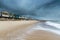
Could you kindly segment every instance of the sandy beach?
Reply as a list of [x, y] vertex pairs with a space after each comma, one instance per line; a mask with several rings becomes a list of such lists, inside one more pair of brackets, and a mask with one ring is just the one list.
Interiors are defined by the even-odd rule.
[[[8, 40], [7, 37], [8, 39], [7, 34], [12, 33], [14, 33], [16, 31], [15, 35], [17, 32], [18, 34], [18, 30], [21, 31], [25, 29], [29, 26], [31, 26], [37, 22], [38, 21], [0, 21], [0, 39], [3, 38], [1, 39], [6, 40], [4, 39]], [[9, 40], [10, 40], [10, 39], [9, 38]]]
[[[39, 22], [34, 20], [33, 21], [29, 20], [31, 21], [0, 21], [0, 40], [60, 40], [60, 36], [53, 33], [41, 30], [37, 30], [29, 33], [24, 33], [27, 31], [29, 32], [29, 28], [32, 28], [34, 24], [35, 26], [35, 24]], [[25, 35], [25, 36], [24, 37], [24, 35]]]

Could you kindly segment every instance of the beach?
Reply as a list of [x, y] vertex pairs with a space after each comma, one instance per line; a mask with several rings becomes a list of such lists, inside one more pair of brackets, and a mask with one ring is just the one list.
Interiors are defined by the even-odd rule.
[[25, 19], [24, 21], [22, 20], [20, 21], [0, 21], [0, 40], [60, 40], [60, 36], [48, 31], [40, 30], [33, 30], [35, 31], [31, 30], [33, 27], [37, 27], [35, 26], [38, 22], [39, 24], [39, 21], [33, 20], [26, 21]]

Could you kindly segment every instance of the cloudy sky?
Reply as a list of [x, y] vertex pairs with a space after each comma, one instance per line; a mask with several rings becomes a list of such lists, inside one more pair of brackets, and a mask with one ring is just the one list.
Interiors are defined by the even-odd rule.
[[8, 12], [12, 12], [19, 15], [23, 15], [27, 17], [33, 17], [31, 18], [42, 20], [42, 19], [45, 20], [60, 20], [60, 0], [0, 0], [0, 11], [5, 10], [10, 11]]

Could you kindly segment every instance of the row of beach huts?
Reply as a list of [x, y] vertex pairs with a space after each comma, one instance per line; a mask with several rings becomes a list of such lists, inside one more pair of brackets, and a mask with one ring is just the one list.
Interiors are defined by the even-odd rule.
[[0, 18], [4, 18], [13, 19], [24, 19], [28, 20], [28, 18], [26, 17], [20, 16], [13, 13], [10, 13], [6, 11], [0, 11]]

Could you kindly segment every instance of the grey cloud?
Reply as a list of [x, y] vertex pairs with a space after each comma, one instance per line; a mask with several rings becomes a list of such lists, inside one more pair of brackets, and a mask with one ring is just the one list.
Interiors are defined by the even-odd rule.
[[39, 19], [40, 21], [40, 19], [47, 20], [60, 20], [59, 16], [60, 18], [60, 10], [59, 12], [60, 8], [60, 1], [58, 0], [0, 0], [0, 8], [4, 9], [2, 10], [7, 10], [15, 13], [19, 15], [24, 15], [35, 18], [35, 19]]

